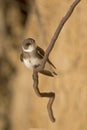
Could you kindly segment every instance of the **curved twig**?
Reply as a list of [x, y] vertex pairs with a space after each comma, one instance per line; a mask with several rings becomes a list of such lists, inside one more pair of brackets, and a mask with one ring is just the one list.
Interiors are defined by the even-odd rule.
[[50, 118], [52, 122], [55, 122], [55, 119], [53, 115], [52, 106], [53, 102], [55, 98], [55, 93], [51, 92], [48, 93], [46, 92], [41, 93], [38, 88], [38, 82], [39, 84], [38, 79], [38, 73], [36, 72], [34, 72], [33, 75], [34, 84], [33, 85], [35, 92], [37, 95], [37, 96], [41, 97], [45, 97], [49, 98], [49, 100], [47, 106], [48, 111], [49, 115]]

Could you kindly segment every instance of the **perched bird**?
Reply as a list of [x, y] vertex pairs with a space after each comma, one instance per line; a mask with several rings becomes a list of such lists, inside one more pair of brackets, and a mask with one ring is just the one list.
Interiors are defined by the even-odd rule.
[[[24, 63], [27, 68], [29, 68], [34, 69], [34, 68], [39, 66], [40, 65], [45, 54], [44, 50], [38, 46], [36, 44], [35, 40], [31, 38], [29, 38], [25, 39], [22, 43], [22, 53], [20, 55], [20, 60]], [[45, 75], [54, 77], [54, 76], [58, 74], [55, 72], [56, 68], [49, 59], [50, 58], [48, 58], [45, 65], [44, 69], [39, 72]]]

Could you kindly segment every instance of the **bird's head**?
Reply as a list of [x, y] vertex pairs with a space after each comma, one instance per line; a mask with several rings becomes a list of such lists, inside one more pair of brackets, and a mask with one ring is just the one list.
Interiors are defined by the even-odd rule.
[[31, 52], [36, 49], [36, 45], [35, 40], [31, 38], [29, 38], [25, 39], [22, 43], [22, 48], [24, 52]]

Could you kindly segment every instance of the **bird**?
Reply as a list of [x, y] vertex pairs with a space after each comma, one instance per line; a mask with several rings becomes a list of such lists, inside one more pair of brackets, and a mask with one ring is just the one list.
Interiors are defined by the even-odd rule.
[[[34, 69], [34, 68], [39, 66], [41, 63], [45, 54], [45, 52], [42, 48], [37, 45], [35, 40], [32, 38], [27, 38], [22, 42], [21, 46], [21, 50], [20, 59], [24, 64], [27, 68]], [[39, 72], [39, 73], [44, 74], [44, 75], [53, 77], [57, 75], [56, 70], [56, 68], [53, 64], [49, 59], [50, 58], [48, 58], [45, 64], [45, 65], [44, 69]]]

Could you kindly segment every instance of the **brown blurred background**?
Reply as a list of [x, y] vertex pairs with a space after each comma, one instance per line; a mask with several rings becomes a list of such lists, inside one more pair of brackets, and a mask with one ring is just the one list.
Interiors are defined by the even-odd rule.
[[0, 0], [0, 130], [44, 130], [76, 130], [87, 130], [87, 31], [86, 33], [87, 27], [87, 0], [81, 1], [74, 11], [72, 15], [65, 25], [50, 55], [50, 59], [55, 65], [59, 74], [56, 78], [52, 78], [40, 75], [39, 80], [39, 85], [40, 91], [44, 92], [48, 92], [52, 91], [55, 92], [56, 96], [53, 106], [54, 115], [56, 119], [56, 123], [52, 123], [49, 118], [47, 111], [47, 105], [48, 99], [44, 98], [38, 98], [33, 89], [32, 70], [28, 70], [20, 60], [21, 43], [25, 38], [30, 37], [34, 38], [39, 46], [43, 47], [44, 51], [48, 46], [50, 41], [61, 19], [65, 14], [69, 8], [73, 0], [63, 0], [65, 1], [57, 0], [49, 0], [51, 1], [43, 0]]

